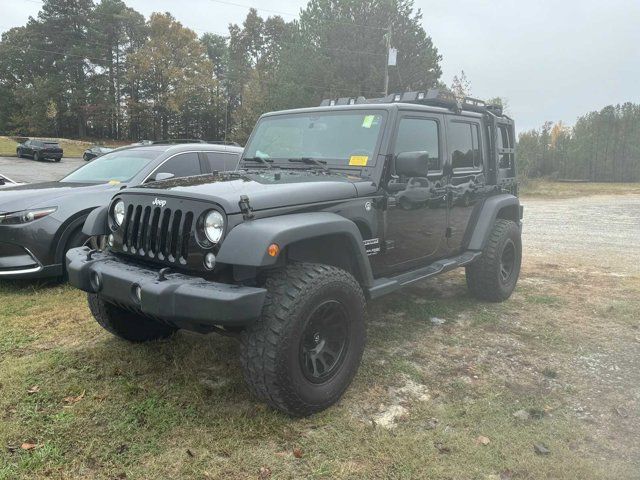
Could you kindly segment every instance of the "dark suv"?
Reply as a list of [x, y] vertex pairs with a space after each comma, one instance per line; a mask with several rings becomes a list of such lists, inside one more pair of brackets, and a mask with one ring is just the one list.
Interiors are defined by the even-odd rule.
[[439, 90], [394, 94], [382, 99], [346, 98], [324, 101], [320, 107], [269, 113], [260, 118], [242, 155], [242, 171], [161, 182], [117, 193], [107, 207], [92, 212], [85, 225], [85, 235], [107, 235], [110, 248], [101, 254], [82, 247], [66, 254], [70, 283], [88, 292], [88, 303], [97, 322], [116, 336], [136, 342], [166, 337], [179, 329], [239, 336], [241, 347], [241, 361], [247, 383], [254, 395], [290, 415], [308, 415], [326, 408], [338, 400], [357, 372], [365, 342], [365, 302], [451, 269], [465, 266], [470, 293], [486, 301], [504, 301], [515, 288], [521, 264], [521, 208], [517, 195], [513, 121], [497, 108], [469, 98], [460, 104]]
[[16, 150], [16, 154], [20, 158], [27, 156], [32, 158], [37, 161], [48, 159], [54, 160], [55, 162], [59, 162], [62, 158], [63, 154], [63, 150], [56, 141], [40, 140], [26, 140], [25, 142], [19, 145]]

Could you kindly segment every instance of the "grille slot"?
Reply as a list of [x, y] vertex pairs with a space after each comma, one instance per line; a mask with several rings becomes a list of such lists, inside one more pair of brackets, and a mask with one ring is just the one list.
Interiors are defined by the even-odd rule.
[[189, 254], [190, 239], [195, 225], [193, 212], [176, 209], [137, 205], [129, 205], [126, 212], [125, 219], [121, 228], [122, 234], [122, 250], [127, 253], [150, 259], [156, 259], [164, 262], [185, 264]]

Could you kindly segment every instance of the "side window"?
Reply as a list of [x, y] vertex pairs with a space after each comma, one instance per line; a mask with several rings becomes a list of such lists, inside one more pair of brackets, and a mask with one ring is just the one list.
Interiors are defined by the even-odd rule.
[[[510, 139], [509, 130], [506, 125], [499, 125], [497, 135], [497, 144], [496, 146], [498, 150], [500, 149], [507, 148], [505, 149], [513, 148], [513, 143], [511, 137]], [[499, 153], [499, 168], [505, 169], [510, 168], [513, 164], [513, 154], [509, 153]]]
[[239, 155], [234, 153], [212, 152], [205, 152], [206, 157], [212, 171], [229, 171], [236, 170], [239, 160]]
[[398, 129], [394, 152], [395, 155], [406, 152], [423, 151], [427, 152], [429, 156], [429, 171], [437, 171], [441, 169], [438, 129], [438, 122], [432, 119], [403, 117], [400, 121]]
[[153, 176], [158, 173], [170, 173], [177, 177], [184, 177], [188, 176], [199, 175], [202, 173], [198, 154], [194, 152], [186, 153], [177, 155], [158, 167], [154, 172]]
[[480, 133], [478, 124], [473, 123], [451, 122], [448, 129], [449, 149], [451, 153], [451, 164], [454, 169], [476, 169], [481, 168], [483, 161], [482, 151], [480, 143]]

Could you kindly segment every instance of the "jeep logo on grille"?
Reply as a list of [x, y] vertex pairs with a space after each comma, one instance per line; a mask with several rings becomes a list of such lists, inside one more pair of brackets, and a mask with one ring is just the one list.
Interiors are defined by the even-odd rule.
[[166, 200], [161, 200], [157, 198], [156, 197], [152, 203], [152, 205], [156, 206], [163, 207], [167, 204]]

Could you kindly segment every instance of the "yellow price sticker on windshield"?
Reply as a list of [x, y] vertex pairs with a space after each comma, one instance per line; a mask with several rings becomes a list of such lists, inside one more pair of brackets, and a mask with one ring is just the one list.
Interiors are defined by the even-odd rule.
[[373, 124], [375, 117], [375, 115], [366, 115], [364, 118], [362, 125], [363, 128], [371, 128], [371, 127]]
[[355, 156], [355, 155], [350, 157], [349, 164], [351, 166], [366, 166], [368, 162], [368, 156]]
[[117, 185], [121, 183], [119, 180], [111, 180], [107, 183], [110, 185]]

